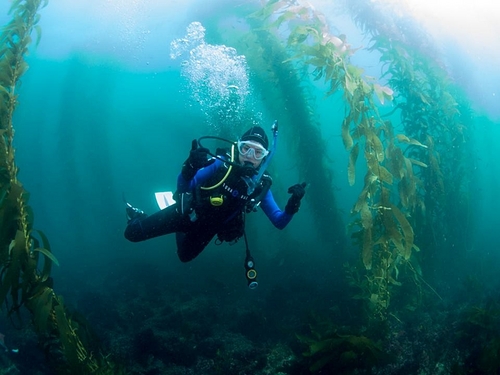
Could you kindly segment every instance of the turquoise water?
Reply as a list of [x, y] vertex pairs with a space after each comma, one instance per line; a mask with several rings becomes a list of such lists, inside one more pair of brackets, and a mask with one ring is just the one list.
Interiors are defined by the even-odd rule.
[[[53, 270], [56, 292], [63, 295], [67, 304], [85, 315], [115, 355], [129, 357], [133, 373], [198, 374], [238, 374], [245, 369], [256, 374], [275, 373], [299, 374], [305, 371], [295, 333], [306, 331], [311, 313], [329, 314], [346, 325], [362, 320], [351, 303], [342, 263], [357, 257], [358, 250], [351, 244], [347, 227], [361, 184], [349, 187], [347, 179], [347, 159], [339, 132], [344, 110], [340, 95], [324, 99], [320, 86], [313, 86], [314, 112], [333, 178], [329, 186], [311, 187], [307, 194], [334, 196], [338, 207], [326, 207], [319, 219], [307, 198], [299, 214], [284, 231], [277, 231], [260, 211], [249, 216], [247, 226], [252, 253], [258, 265], [260, 286], [257, 291], [248, 291], [244, 274], [244, 241], [232, 246], [211, 244], [193, 263], [181, 264], [177, 258], [174, 236], [167, 236], [140, 243], [129, 243], [122, 237], [126, 222], [122, 197], [149, 213], [157, 210], [154, 192], [175, 190], [176, 177], [189, 152], [191, 140], [204, 135], [223, 135], [235, 139], [250, 121], [259, 121], [267, 130], [275, 119], [280, 120], [280, 145], [272, 166], [274, 195], [281, 208], [287, 203], [287, 187], [305, 179], [298, 162], [309, 151], [294, 148], [291, 119], [298, 113], [293, 105], [284, 109], [278, 102], [279, 90], [273, 83], [258, 81], [256, 72], [238, 65], [234, 76], [218, 75], [211, 88], [205, 78], [195, 81], [195, 72], [186, 70], [187, 51], [179, 58], [171, 59], [171, 42], [186, 37], [186, 26], [197, 20], [207, 29], [204, 43], [216, 49], [206, 51], [215, 60], [207, 62], [207, 54], [195, 57], [212, 79], [215, 74], [209, 67], [237, 65], [241, 52], [224, 50], [248, 29], [243, 19], [259, 2], [184, 3], [175, 5], [152, 1], [65, 3], [52, 2], [42, 12], [42, 40], [26, 59], [30, 67], [18, 89], [19, 103], [14, 119], [16, 155], [20, 180], [28, 191], [35, 214], [35, 227], [45, 232], [61, 265]], [[457, 269], [442, 269], [443, 279], [433, 279], [435, 288], [443, 296], [450, 311], [466, 304], [470, 296], [455, 300], [465, 278], [498, 286], [498, 242], [495, 235], [498, 225], [499, 156], [495, 140], [500, 137], [497, 94], [498, 71], [477, 67], [479, 57], [467, 55], [462, 45], [451, 51], [442, 51], [450, 73], [473, 107], [474, 126], [470, 129], [471, 191], [469, 208], [473, 213], [467, 234], [466, 255]], [[240, 357], [233, 368], [220, 357], [248, 356], [251, 360], [262, 361], [273, 352], [283, 364], [262, 363], [248, 368]], [[365, 51], [352, 59], [374, 76], [379, 71], [377, 58]], [[362, 33], [342, 17], [338, 31], [347, 34], [351, 43], [364, 44]], [[243, 96], [231, 100], [231, 93], [220, 88], [235, 85]], [[295, 356], [300, 365], [284, 364], [286, 358]], [[452, 321], [445, 320], [433, 323], [440, 329]], [[453, 249], [447, 249], [443, 261], [453, 257]], [[246, 111], [235, 111], [234, 100], [242, 105]], [[331, 22], [340, 20], [338, 15], [326, 13]], [[231, 353], [222, 343], [242, 349]], [[142, 340], [152, 344], [139, 353]], [[312, 85], [308, 75], [299, 84]], [[35, 352], [33, 342], [24, 345]], [[404, 373], [418, 373], [414, 367]], [[422, 322], [429, 317], [422, 312]], [[206, 343], [215, 342], [215, 349]], [[180, 343], [171, 336], [181, 337]]]

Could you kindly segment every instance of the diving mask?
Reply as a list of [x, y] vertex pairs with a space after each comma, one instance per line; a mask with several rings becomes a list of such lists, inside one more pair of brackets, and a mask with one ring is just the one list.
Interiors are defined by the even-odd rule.
[[256, 160], [261, 160], [269, 154], [269, 151], [264, 148], [263, 146], [258, 143], [250, 141], [238, 141], [237, 145], [239, 153], [244, 156], [248, 157], [252, 157]]

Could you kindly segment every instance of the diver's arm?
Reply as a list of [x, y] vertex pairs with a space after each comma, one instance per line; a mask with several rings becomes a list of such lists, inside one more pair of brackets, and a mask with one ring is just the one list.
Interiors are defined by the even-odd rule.
[[260, 205], [266, 215], [270, 220], [275, 227], [279, 229], [285, 228], [292, 219], [293, 215], [287, 213], [281, 210], [278, 206], [272, 194], [271, 190], [268, 191], [262, 200]]

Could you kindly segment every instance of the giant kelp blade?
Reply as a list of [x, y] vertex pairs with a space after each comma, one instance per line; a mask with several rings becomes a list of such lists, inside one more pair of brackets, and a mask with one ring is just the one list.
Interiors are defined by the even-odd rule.
[[391, 209], [403, 232], [405, 244], [404, 242], [404, 250], [401, 254], [404, 256], [405, 260], [409, 260], [411, 255], [411, 251], [413, 247], [414, 238], [414, 234], [413, 229], [407, 219], [405, 215], [395, 206], [391, 204]]
[[22, 0], [13, 0], [10, 8], [8, 13], [9, 15], [13, 13], [12, 12], [18, 8]]
[[40, 42], [42, 35], [42, 30], [40, 26], [38, 24], [35, 28], [37, 38], [36, 39], [35, 46], [38, 46]]
[[350, 154], [349, 154], [348, 175], [349, 186], [353, 186], [355, 182], [356, 169], [355, 165], [358, 157], [359, 151], [359, 146], [357, 143], [351, 150]]
[[350, 134], [349, 124], [349, 120], [348, 119], [344, 119], [342, 126], [342, 138], [344, 146], [346, 150], [350, 150], [352, 148], [353, 144], [353, 140]]
[[42, 253], [45, 257], [44, 266], [41, 277], [41, 282], [42, 282], [46, 281], [49, 277], [50, 276], [52, 263], [57, 264], [55, 265], [59, 266], [59, 263], [57, 259], [49, 250], [42, 248], [37, 248], [33, 250], [36, 252]]
[[0, 301], [4, 301], [9, 291], [13, 285], [17, 285], [19, 281], [21, 269], [21, 258], [25, 249], [24, 247], [25, 241], [24, 233], [18, 229], [15, 239], [11, 241], [9, 248], [10, 256], [10, 264], [1, 282], [0, 291]]
[[362, 225], [364, 229], [371, 229], [373, 226], [373, 217], [370, 209], [367, 202], [365, 200], [364, 204], [362, 204], [360, 212]]
[[427, 146], [416, 140], [412, 138], [410, 138], [403, 134], [400, 134], [396, 135], [396, 137], [399, 142], [417, 146], [424, 148], [428, 148]]
[[44, 288], [39, 295], [36, 296], [36, 300], [35, 309], [36, 312], [34, 320], [35, 321], [35, 325], [38, 331], [43, 334], [47, 331], [49, 317], [52, 311], [53, 305], [53, 291], [49, 288]]
[[363, 238], [362, 257], [363, 263], [366, 269], [369, 270], [372, 268], [373, 252], [373, 245], [372, 232], [371, 228], [370, 228], [363, 230]]
[[58, 266], [59, 266], [59, 263], [55, 256], [48, 250], [44, 248], [37, 248], [33, 250], [36, 251], [37, 251], [43, 254], [44, 255], [54, 263]]

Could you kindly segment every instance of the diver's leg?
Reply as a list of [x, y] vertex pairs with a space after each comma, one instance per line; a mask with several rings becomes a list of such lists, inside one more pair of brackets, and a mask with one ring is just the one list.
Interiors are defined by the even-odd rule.
[[187, 225], [189, 225], [189, 218], [178, 213], [176, 209], [176, 205], [172, 205], [149, 216], [141, 216], [130, 221], [125, 230], [124, 237], [130, 241], [135, 242], [143, 241], [152, 238], [186, 229]]
[[177, 251], [177, 255], [182, 262], [189, 262], [198, 256], [211, 241], [217, 232], [217, 228], [212, 225], [208, 225], [198, 221], [191, 227], [188, 232], [176, 232]]

